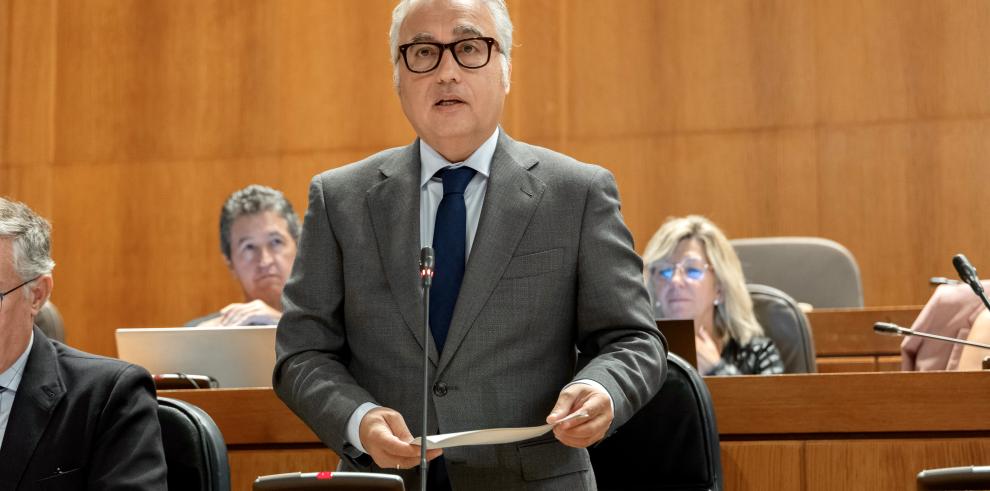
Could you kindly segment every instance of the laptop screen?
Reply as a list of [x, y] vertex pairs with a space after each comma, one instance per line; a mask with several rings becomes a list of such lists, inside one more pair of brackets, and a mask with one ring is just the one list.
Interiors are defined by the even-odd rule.
[[169, 374], [203, 375], [215, 378], [221, 388], [240, 387], [271, 387], [275, 356], [275, 338], [276, 326], [243, 326], [233, 327], [117, 329], [116, 334], [118, 358], [142, 366], [153, 374]]

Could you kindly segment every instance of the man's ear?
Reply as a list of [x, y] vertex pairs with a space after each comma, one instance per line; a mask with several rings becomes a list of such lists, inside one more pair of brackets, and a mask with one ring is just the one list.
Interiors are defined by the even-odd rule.
[[49, 298], [53, 288], [53, 278], [49, 275], [42, 275], [29, 286], [32, 316], [36, 316]]

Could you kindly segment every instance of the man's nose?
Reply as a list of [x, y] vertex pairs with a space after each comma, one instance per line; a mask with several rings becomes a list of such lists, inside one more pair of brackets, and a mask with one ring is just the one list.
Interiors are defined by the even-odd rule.
[[462, 69], [455, 59], [453, 52], [453, 47], [451, 47], [442, 52], [439, 66], [437, 68], [438, 83], [459, 81]]
[[268, 266], [274, 262], [274, 255], [269, 247], [262, 247], [260, 250], [259, 262], [259, 266], [264, 267]]

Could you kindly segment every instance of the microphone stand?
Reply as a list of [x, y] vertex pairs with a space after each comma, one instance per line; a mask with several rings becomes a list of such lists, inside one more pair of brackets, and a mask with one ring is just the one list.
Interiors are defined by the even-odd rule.
[[917, 332], [910, 329], [904, 328], [895, 324], [883, 322], [876, 322], [873, 328], [876, 333], [890, 335], [913, 336], [917, 336], [958, 344], [973, 346], [979, 348], [990, 350], [990, 345], [976, 342], [922, 332]]
[[[977, 294], [984, 304], [989, 311], [990, 309], [990, 300], [984, 292], [982, 286], [978, 289], [970, 285]], [[977, 280], [977, 284], [979, 284], [979, 280]]]
[[423, 406], [421, 439], [420, 486], [421, 491], [426, 491], [427, 487], [428, 467], [427, 454], [428, 412], [429, 390], [429, 343], [432, 338], [429, 326], [429, 317], [430, 289], [434, 272], [434, 252], [431, 246], [421, 249], [420, 273], [423, 292], [423, 309], [424, 313], [423, 324], [423, 347]]

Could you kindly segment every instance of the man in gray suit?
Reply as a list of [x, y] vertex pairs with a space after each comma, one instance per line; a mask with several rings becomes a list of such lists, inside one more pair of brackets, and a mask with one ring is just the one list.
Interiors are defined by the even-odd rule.
[[[420, 137], [409, 146], [387, 150], [361, 161], [320, 174], [313, 179], [298, 255], [283, 297], [284, 312], [277, 333], [276, 392], [342, 460], [342, 470], [384, 470], [401, 474], [410, 488], [418, 487], [419, 446], [411, 445], [411, 428], [422, 428], [422, 350], [429, 350], [431, 383], [429, 429], [431, 434], [499, 427], [534, 426], [583, 410], [589, 416], [563, 423], [542, 438], [511, 444], [449, 448], [430, 464], [430, 489], [596, 489], [586, 448], [623, 423], [658, 391], [666, 371], [664, 349], [641, 278], [642, 266], [621, 217], [615, 180], [607, 170], [511, 139], [498, 125], [509, 84], [512, 25], [503, 0], [402, 0], [393, 13], [391, 40], [397, 89], [405, 114]], [[430, 301], [430, 338], [423, 338], [423, 312], [418, 263], [420, 246], [437, 248], [436, 275]], [[578, 371], [577, 350], [592, 360]]]

